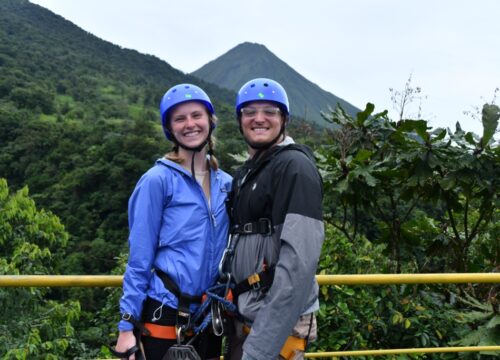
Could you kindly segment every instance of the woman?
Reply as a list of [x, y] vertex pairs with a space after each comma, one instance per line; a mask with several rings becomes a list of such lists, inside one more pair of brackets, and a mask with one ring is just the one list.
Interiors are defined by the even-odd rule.
[[[147, 360], [162, 359], [169, 348], [176, 343], [177, 328], [188, 325], [189, 317], [197, 308], [206, 289], [215, 284], [218, 276], [218, 265], [227, 241], [228, 219], [225, 207], [226, 196], [230, 188], [231, 177], [219, 169], [213, 153], [213, 140], [211, 135], [216, 123], [213, 105], [205, 92], [193, 84], [179, 84], [167, 90], [160, 104], [160, 113], [164, 132], [168, 140], [174, 142], [174, 148], [141, 177], [129, 201], [130, 253], [124, 277], [123, 288], [124, 293], [120, 301], [121, 320], [118, 325], [119, 335], [115, 350], [121, 353], [122, 358], [135, 359], [138, 346], [135, 334], [142, 333], [142, 344]], [[195, 347], [202, 359], [220, 357], [220, 339], [204, 333], [195, 343]]]

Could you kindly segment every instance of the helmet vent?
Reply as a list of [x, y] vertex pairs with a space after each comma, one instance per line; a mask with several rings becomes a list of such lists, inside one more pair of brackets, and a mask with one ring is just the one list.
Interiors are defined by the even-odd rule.
[[255, 87], [255, 84], [251, 84], [250, 88], [251, 86], [252, 88]]
[[266, 87], [268, 87], [270, 85], [267, 83], [262, 84]]
[[173, 89], [172, 91], [174, 94], [177, 90], [178, 89]]

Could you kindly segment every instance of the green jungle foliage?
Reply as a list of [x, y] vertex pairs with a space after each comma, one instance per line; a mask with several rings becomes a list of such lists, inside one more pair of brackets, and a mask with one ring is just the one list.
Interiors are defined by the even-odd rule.
[[[74, 324], [81, 312], [79, 299], [54, 300], [51, 296], [51, 290], [47, 288], [0, 288], [0, 297], [2, 305], [0, 309], [0, 355], [6, 359], [57, 359], [69, 353], [68, 349], [76, 345]], [[9, 194], [6, 179], [0, 179], [0, 275], [35, 274], [46, 275], [59, 273], [59, 268], [65, 253], [69, 237], [59, 219], [50, 212], [36, 209], [34, 201], [28, 197], [28, 189], [25, 187], [14, 194]]]
[[[390, 121], [386, 112], [373, 114], [374, 106], [368, 103], [366, 109], [353, 118], [339, 108], [324, 117], [339, 127], [329, 132], [324, 145], [317, 147], [318, 163], [323, 173], [326, 200], [324, 205], [327, 234], [320, 264], [320, 274], [355, 273], [401, 273], [494, 272], [499, 270], [500, 259], [498, 194], [500, 149], [492, 137], [498, 126], [500, 107], [486, 103], [482, 109], [483, 137], [462, 131], [458, 122], [455, 132], [429, 128], [426, 121], [405, 119], [397, 122]], [[411, 285], [376, 287], [322, 287], [319, 316], [320, 338], [313, 348], [325, 351], [353, 349], [499, 345], [500, 339], [498, 285], [483, 284], [462, 286]], [[460, 359], [494, 356], [485, 352], [460, 355]], [[432, 358], [455, 359], [457, 354], [435, 354]], [[412, 358], [430, 358], [423, 355]]]
[[[219, 139], [216, 153], [222, 168], [232, 172], [247, 147], [241, 140], [232, 105], [235, 94], [177, 71], [159, 59], [109, 44], [42, 8], [23, 0], [0, 0], [0, 274], [122, 274], [127, 258], [127, 200], [140, 175], [170, 148], [159, 125], [157, 105], [164, 91], [177, 82], [194, 82], [206, 89], [214, 102], [219, 120], [215, 135]], [[463, 132], [458, 123], [455, 132], [429, 128], [425, 119], [392, 121], [385, 112], [374, 115], [371, 103], [365, 110], [354, 116], [339, 108], [322, 116], [333, 125], [326, 131], [294, 117], [289, 130], [293, 138], [314, 148], [324, 181], [326, 238], [318, 272], [325, 274], [456, 272], [498, 272], [500, 255], [498, 216], [499, 148], [493, 137], [498, 126], [499, 108], [489, 103], [482, 108], [483, 136]], [[310, 351], [439, 346], [491, 345], [500, 343], [499, 287], [485, 284], [462, 286], [451, 285], [373, 286], [322, 286], [318, 321], [320, 336]], [[106, 346], [115, 339], [120, 289], [0, 288], [0, 359], [66, 359], [112, 357]], [[415, 358], [455, 359], [458, 354], [411, 355]], [[489, 358], [495, 354], [460, 354], [460, 358]]]

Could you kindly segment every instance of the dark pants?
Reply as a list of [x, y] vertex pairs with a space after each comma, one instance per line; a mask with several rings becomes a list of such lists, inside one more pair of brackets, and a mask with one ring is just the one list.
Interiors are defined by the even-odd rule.
[[[149, 298], [145, 302], [143, 313], [143, 321], [154, 323], [159, 325], [172, 326], [176, 324], [176, 318], [177, 310], [166, 306], [163, 306], [158, 302]], [[192, 344], [202, 360], [215, 358], [219, 358], [221, 353], [222, 337], [218, 337], [213, 334], [209, 326], [203, 333], [199, 335]], [[174, 339], [161, 339], [145, 336], [143, 335], [141, 340], [144, 348], [145, 355], [147, 360], [162, 360], [169, 348], [178, 342]], [[184, 344], [190, 339], [185, 337]]]
[[[247, 331], [243, 330], [244, 324], [236, 319], [234, 319], [234, 333], [226, 339], [227, 344], [224, 355], [224, 360], [241, 360], [243, 353], [243, 345], [247, 336]], [[306, 339], [307, 343], [315, 341], [317, 337], [317, 329], [316, 318], [314, 314], [310, 313], [311, 314], [302, 315], [293, 329], [291, 335], [301, 338]], [[304, 359], [304, 352], [297, 350], [294, 354], [291, 360], [300, 360]], [[277, 359], [283, 359], [281, 356]]]
[[[199, 336], [192, 344], [202, 360], [208, 359], [219, 358], [221, 353], [222, 337], [218, 337], [210, 333], [206, 333]], [[176, 344], [176, 340], [166, 340], [143, 336], [142, 339], [146, 360], [162, 360], [170, 347]]]

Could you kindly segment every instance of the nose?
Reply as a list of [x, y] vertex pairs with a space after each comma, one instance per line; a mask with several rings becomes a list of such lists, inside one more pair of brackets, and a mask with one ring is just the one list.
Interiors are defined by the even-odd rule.
[[193, 127], [195, 125], [195, 121], [191, 116], [187, 116], [186, 121], [186, 127]]
[[262, 109], [258, 109], [256, 114], [255, 117], [254, 121], [264, 121], [265, 119], [265, 114], [263, 110]]

